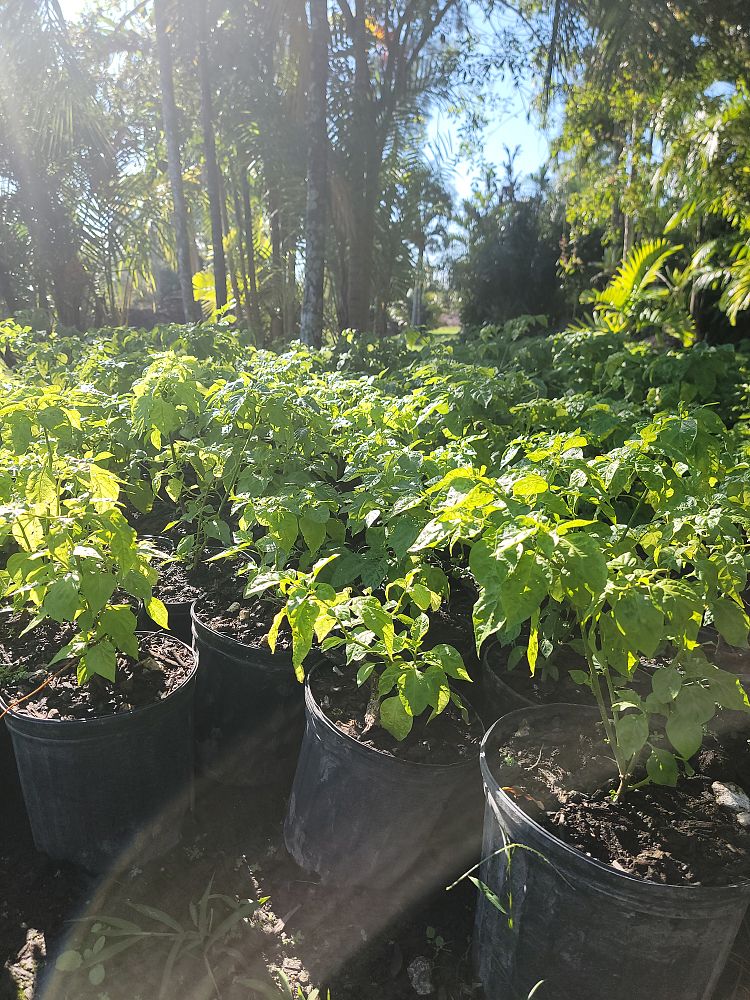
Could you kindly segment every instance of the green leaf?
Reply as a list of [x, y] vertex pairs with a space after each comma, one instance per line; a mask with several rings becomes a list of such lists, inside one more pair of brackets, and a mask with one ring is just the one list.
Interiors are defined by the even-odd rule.
[[299, 528], [307, 546], [311, 553], [315, 553], [319, 550], [326, 538], [326, 530], [325, 523], [318, 520], [307, 514], [303, 514], [299, 519]]
[[463, 658], [456, 648], [448, 644], [440, 643], [424, 653], [425, 659], [438, 664], [446, 675], [455, 679], [471, 682], [471, 678], [464, 664]]
[[681, 757], [687, 759], [694, 755], [701, 747], [704, 735], [703, 726], [692, 718], [678, 712], [673, 712], [667, 720], [666, 731], [668, 738]]
[[[286, 617], [286, 609], [285, 607], [280, 610], [275, 615], [267, 636], [267, 641], [272, 653], [275, 653], [276, 646], [280, 627]], [[304, 680], [304, 671], [300, 677], [300, 671], [295, 671], [299, 681]]]
[[430, 703], [433, 707], [434, 715], [438, 715], [447, 707], [450, 702], [450, 687], [444, 670], [439, 666], [435, 664], [431, 664], [426, 670], [424, 674], [424, 679], [430, 690]]
[[630, 591], [617, 600], [613, 608], [613, 615], [617, 624], [624, 634], [631, 648], [640, 651], [647, 656], [652, 656], [658, 648], [663, 636], [663, 613], [649, 601], [644, 594], [637, 591]]
[[145, 603], [145, 607], [148, 614], [156, 624], [165, 629], [169, 628], [168, 612], [166, 607], [162, 601], [152, 595]]
[[529, 640], [527, 648], [527, 658], [532, 676], [534, 676], [538, 657], [539, 647], [539, 635], [538, 631], [539, 617], [539, 609], [536, 609], [531, 616], [531, 624]]
[[431, 607], [432, 593], [429, 589], [422, 584], [416, 583], [411, 588], [409, 592], [409, 596], [421, 611], [425, 611]]
[[89, 981], [94, 986], [100, 986], [104, 981], [106, 973], [105, 972], [105, 966], [100, 963], [91, 968], [88, 975]]
[[78, 951], [72, 950], [66, 950], [59, 955], [56, 961], [55, 966], [58, 971], [67, 972], [73, 972], [78, 970], [81, 966], [83, 962], [82, 956]]
[[682, 685], [682, 678], [678, 668], [672, 665], [657, 668], [652, 677], [652, 689], [656, 699], [660, 702], [667, 703], [676, 698]]
[[411, 666], [400, 675], [398, 685], [401, 699], [408, 714], [418, 716], [425, 710], [430, 703], [432, 691], [430, 682], [426, 680], [422, 672]]
[[631, 713], [620, 718], [616, 725], [616, 736], [619, 747], [627, 758], [631, 758], [637, 755], [646, 744], [649, 734], [649, 728], [647, 719], [642, 713]]
[[112, 574], [102, 572], [83, 570], [81, 576], [81, 592], [90, 610], [97, 614], [104, 608], [114, 592], [116, 587], [116, 580]]
[[544, 493], [549, 489], [549, 485], [543, 477], [535, 473], [530, 473], [515, 482], [512, 487], [514, 495], [518, 497], [526, 497], [535, 496]]
[[120, 491], [119, 479], [113, 473], [108, 470], [96, 465], [92, 465], [89, 474], [92, 496], [96, 499], [104, 499], [114, 501], [118, 499]]
[[676, 785], [679, 775], [677, 762], [673, 754], [666, 750], [654, 748], [646, 763], [646, 769], [649, 779], [656, 784], [672, 786]]
[[403, 741], [410, 733], [413, 723], [413, 718], [407, 712], [399, 697], [390, 697], [383, 700], [380, 705], [380, 722], [383, 728], [393, 736], [399, 742]]
[[80, 607], [80, 598], [77, 586], [71, 579], [64, 579], [54, 582], [48, 589], [44, 599], [43, 606], [47, 615], [57, 622], [72, 621]]
[[314, 626], [320, 612], [319, 606], [309, 599], [304, 599], [298, 605], [287, 604], [287, 617], [291, 628], [293, 647], [293, 665], [297, 676], [301, 681], [304, 677], [303, 662], [311, 649], [315, 633]]
[[166, 493], [174, 503], [177, 503], [183, 490], [183, 481], [177, 478], [173, 477], [168, 480], [165, 489]]
[[105, 608], [100, 617], [100, 631], [109, 637], [117, 648], [128, 655], [134, 657], [138, 657], [138, 644], [135, 632], [137, 620], [130, 608], [123, 606]]
[[88, 648], [81, 658], [81, 666], [88, 680], [92, 675], [99, 675], [114, 683], [116, 672], [116, 650], [112, 643], [104, 639], [95, 645]]
[[358, 686], [362, 686], [369, 678], [374, 670], [375, 664], [370, 662], [368, 662], [360, 666], [357, 672], [356, 681]]
[[743, 648], [748, 648], [748, 631], [750, 627], [750, 623], [747, 616], [739, 606], [732, 600], [728, 598], [720, 598], [711, 605], [711, 609], [716, 626], [722, 637], [732, 646]]

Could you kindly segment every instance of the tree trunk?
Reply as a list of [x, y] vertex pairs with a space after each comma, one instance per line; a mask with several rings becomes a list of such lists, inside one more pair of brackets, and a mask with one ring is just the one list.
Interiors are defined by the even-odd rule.
[[200, 83], [200, 102], [205, 176], [209, 205], [216, 304], [219, 309], [227, 304], [227, 277], [226, 262], [223, 245], [222, 211], [221, 204], [221, 182], [216, 152], [211, 73], [208, 48], [209, 34], [207, 18], [207, 0], [197, 0], [198, 56]]
[[411, 326], [416, 329], [422, 325], [422, 294], [424, 263], [424, 244], [422, 241], [418, 248], [418, 255], [412, 301], [412, 305]]
[[369, 330], [375, 219], [380, 170], [376, 114], [372, 95], [367, 49], [366, 6], [364, 0], [357, 0], [353, 38], [355, 73], [353, 98], [355, 119], [352, 161], [353, 230], [349, 253], [347, 311], [347, 322], [350, 327], [360, 330]]
[[241, 185], [243, 205], [244, 229], [248, 273], [250, 314], [253, 328], [259, 344], [262, 344], [264, 333], [261, 317], [257, 281], [254, 242], [254, 226], [250, 187], [247, 176], [247, 167], [242, 167], [241, 172]]
[[305, 280], [299, 337], [305, 345], [319, 349], [322, 343], [326, 225], [327, 175], [327, 127], [328, 37], [327, 0], [310, 0], [310, 9], [312, 57], [308, 113], [308, 165], [305, 238]]
[[178, 130], [178, 118], [174, 90], [171, 41], [168, 32], [166, 13], [166, 0], [155, 0], [154, 8], [161, 97], [162, 115], [167, 153], [168, 171], [173, 201], [178, 274], [185, 322], [193, 322], [196, 318], [195, 302], [193, 296], [187, 211], [183, 184], [181, 158]]
[[[230, 286], [234, 300], [234, 310], [238, 314], [242, 305], [238, 278], [237, 260], [235, 250], [230, 243], [226, 259]], [[223, 230], [228, 236], [231, 230], [228, 213], [226, 194], [222, 186], [220, 205], [221, 209]], [[241, 240], [238, 245], [241, 247]]]
[[267, 175], [267, 187], [271, 249], [271, 277], [274, 294], [273, 299], [271, 323], [271, 336], [273, 341], [283, 339], [284, 335], [285, 271], [284, 261], [282, 255], [282, 243], [280, 202], [278, 189], [275, 180]]

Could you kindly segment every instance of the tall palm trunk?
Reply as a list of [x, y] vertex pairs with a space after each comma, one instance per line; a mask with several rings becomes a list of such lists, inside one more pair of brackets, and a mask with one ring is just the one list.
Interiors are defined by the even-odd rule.
[[223, 307], [227, 301], [227, 273], [223, 242], [221, 182], [216, 152], [211, 72], [208, 48], [209, 34], [207, 16], [207, 0], [197, 0], [198, 58], [200, 85], [200, 107], [206, 184], [209, 202], [213, 263], [216, 303], [217, 308]]
[[327, 129], [326, 118], [328, 67], [328, 25], [326, 0], [310, 0], [311, 41], [312, 57], [308, 113], [308, 166], [305, 239], [305, 279], [299, 338], [309, 346], [319, 349], [322, 343], [327, 191]]
[[247, 168], [243, 166], [241, 170], [241, 185], [243, 209], [243, 218], [248, 277], [248, 289], [251, 320], [251, 325], [260, 345], [263, 340], [264, 334], [260, 311], [255, 258], [254, 233], [254, 225], [250, 187], [247, 175]]
[[375, 111], [372, 97], [367, 47], [367, 10], [364, 0], [357, 0], [354, 17], [353, 44], [355, 69], [353, 90], [355, 142], [352, 152], [352, 237], [349, 249], [347, 304], [347, 324], [354, 329], [367, 330], [370, 323], [369, 312], [372, 282], [372, 259], [375, 228], [374, 217], [377, 182], [373, 175], [373, 169], [379, 176], [373, 148], [377, 141]]
[[425, 249], [424, 242], [420, 241], [418, 248], [418, 256], [413, 290], [412, 305], [411, 326], [415, 329], [422, 325], [423, 283], [424, 261], [424, 255]]
[[184, 191], [178, 128], [178, 117], [174, 91], [172, 49], [168, 31], [166, 11], [166, 0], [154, 0], [154, 10], [161, 96], [162, 115], [167, 151], [168, 171], [173, 201], [178, 274], [185, 322], [192, 322], [196, 317], [195, 302], [193, 296], [187, 209]]

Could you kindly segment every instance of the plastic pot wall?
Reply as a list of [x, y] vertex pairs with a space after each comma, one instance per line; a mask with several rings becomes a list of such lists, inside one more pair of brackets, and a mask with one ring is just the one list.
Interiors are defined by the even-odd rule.
[[193, 643], [198, 656], [195, 729], [197, 758], [201, 771], [214, 779], [233, 785], [256, 786], [291, 777], [301, 742], [304, 725], [302, 685], [295, 678], [290, 652], [253, 648], [218, 632], [202, 622], [199, 607], [193, 610]]
[[340, 731], [324, 714], [312, 693], [309, 675], [305, 687], [306, 729], [284, 826], [285, 847], [301, 867], [318, 875], [323, 883], [352, 886], [367, 884], [383, 889], [417, 878], [434, 885], [443, 884], [446, 877], [471, 865], [477, 857], [481, 816], [481, 786], [476, 756], [452, 765], [431, 765], [401, 760], [364, 745]]
[[[545, 1000], [710, 1000], [750, 900], [750, 883], [718, 888], [662, 885], [637, 879], [591, 859], [558, 839], [531, 820], [503, 790], [497, 748], [524, 724], [543, 741], [546, 726], [563, 717], [575, 732], [599, 718], [595, 708], [553, 705], [510, 712], [486, 733], [480, 757], [486, 800], [481, 879], [509, 909], [510, 921], [480, 892], [476, 918], [474, 942], [475, 959], [487, 1000], [525, 999], [538, 982], [543, 980], [534, 997]], [[521, 844], [509, 853], [494, 854], [508, 844]]]
[[500, 672], [505, 669], [503, 654], [503, 647], [494, 639], [484, 644], [481, 655], [481, 681], [485, 715], [495, 719], [518, 709], [534, 707], [540, 703], [519, 693], [503, 680]]
[[70, 861], [94, 872], [108, 871], [129, 848], [153, 857], [171, 848], [179, 839], [180, 822], [186, 810], [193, 769], [192, 722], [195, 666], [188, 680], [166, 698], [142, 708], [112, 716], [82, 720], [45, 720], [11, 711], [4, 717], [11, 736], [25, 803], [36, 847], [54, 859]]

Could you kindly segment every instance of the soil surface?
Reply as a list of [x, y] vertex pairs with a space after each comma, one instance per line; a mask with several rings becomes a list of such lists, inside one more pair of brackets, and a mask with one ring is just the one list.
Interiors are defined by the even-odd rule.
[[[585, 663], [573, 654], [562, 656], [556, 665], [557, 677], [539, 668], [532, 677], [525, 654], [511, 670], [507, 668], [508, 658], [513, 647], [503, 646], [496, 642], [489, 645], [482, 659], [483, 681], [493, 700], [502, 699], [503, 694], [497, 682], [505, 684], [517, 697], [538, 705], [558, 703], [579, 704], [591, 704], [592, 698], [589, 689], [578, 684], [569, 676], [568, 669], [585, 669]], [[501, 710], [509, 710], [517, 705], [500, 705]]]
[[473, 712], [469, 714], [469, 725], [465, 722], [460, 713], [452, 704], [431, 722], [427, 722], [429, 711], [414, 719], [412, 730], [405, 740], [399, 742], [378, 724], [368, 724], [366, 717], [371, 690], [369, 683], [357, 688], [354, 669], [334, 667], [317, 669], [311, 678], [311, 690], [321, 709], [340, 731], [357, 740], [364, 745], [398, 758], [420, 763], [449, 764], [477, 755], [483, 734], [483, 727]]
[[488, 761], [498, 782], [529, 816], [557, 837], [586, 854], [631, 875], [659, 883], [700, 885], [727, 885], [750, 878], [750, 831], [740, 826], [733, 811], [717, 803], [712, 787], [714, 781], [730, 782], [750, 791], [750, 729], [717, 735], [709, 732], [702, 750], [691, 760], [695, 775], [681, 778], [676, 788], [652, 785], [630, 790], [623, 802], [612, 803], [610, 793], [616, 786], [616, 771], [610, 752], [602, 737], [600, 723], [582, 726], [580, 716], [571, 721], [559, 716], [546, 720], [543, 734], [523, 721], [517, 732], [495, 751]]
[[153, 564], [159, 573], [159, 579], [153, 589], [153, 594], [167, 605], [171, 604], [190, 603], [201, 597], [204, 591], [197, 583], [193, 581], [187, 567], [179, 561], [166, 559], [168, 560], [155, 560]]
[[116, 678], [113, 683], [97, 675], [82, 686], [78, 684], [73, 662], [68, 670], [34, 693], [45, 678], [33, 674], [6, 684], [2, 695], [9, 704], [25, 695], [32, 695], [14, 709], [17, 713], [41, 719], [60, 720], [76, 720], [102, 717], [124, 713], [162, 700], [186, 681], [193, 669], [194, 655], [191, 649], [166, 634], [152, 633], [140, 637], [140, 654], [137, 659], [118, 652]]
[[[222, 561], [207, 564], [194, 578], [205, 586], [204, 595], [199, 601], [195, 608], [196, 617], [203, 623], [216, 631], [252, 648], [268, 648], [266, 637], [280, 606], [277, 602], [261, 597], [243, 598], [245, 580], [235, 575], [228, 562]], [[291, 648], [291, 635], [285, 623], [278, 636], [277, 649]]]

